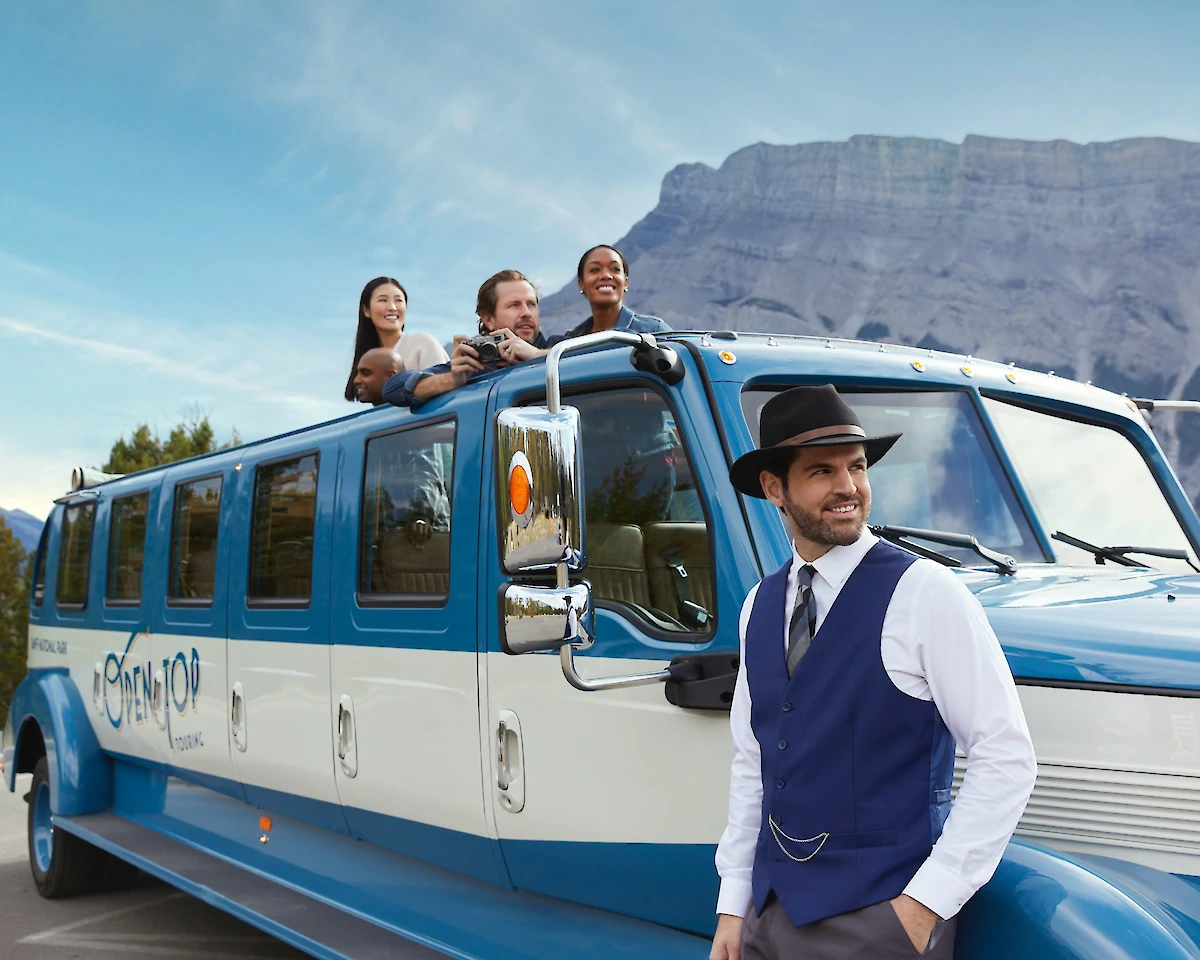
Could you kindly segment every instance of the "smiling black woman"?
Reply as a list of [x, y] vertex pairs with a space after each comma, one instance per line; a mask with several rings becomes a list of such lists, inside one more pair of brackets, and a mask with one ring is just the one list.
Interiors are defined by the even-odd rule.
[[598, 245], [588, 250], [578, 262], [577, 281], [581, 294], [586, 297], [591, 308], [591, 316], [566, 334], [569, 338], [614, 329], [637, 333], [656, 334], [670, 332], [670, 326], [657, 317], [638, 315], [622, 302], [629, 283], [628, 264], [623, 254], [612, 245]]

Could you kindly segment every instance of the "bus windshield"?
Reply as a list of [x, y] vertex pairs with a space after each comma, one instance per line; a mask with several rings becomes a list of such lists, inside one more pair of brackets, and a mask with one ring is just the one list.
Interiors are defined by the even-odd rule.
[[[1001, 466], [970, 396], [962, 391], [842, 391], [843, 396], [857, 412], [868, 435], [903, 434], [900, 440], [870, 471], [872, 504], [869, 522], [975, 535], [981, 544], [1025, 562], [1045, 562], [1047, 558], [1039, 546], [1008, 477]], [[760, 411], [776, 390], [753, 389], [742, 392], [743, 409], [752, 436], [758, 444]], [[972, 551], [921, 541], [924, 545], [971, 565], [982, 563]]]
[[[981, 544], [1025, 562], [1047, 561], [1014, 490], [1013, 479], [1004, 471], [970, 396], [965, 391], [843, 391], [869, 435], [904, 434], [891, 451], [870, 470], [872, 497], [870, 522], [974, 535]], [[983, 402], [1046, 534], [1059, 531], [1098, 547], [1137, 546], [1193, 552], [1186, 535], [1158, 485], [1150, 467], [1127, 437], [1110, 428], [1065, 418], [985, 397]], [[742, 392], [743, 411], [756, 445], [761, 407], [777, 390], [752, 389]], [[1096, 563], [1094, 554], [1054, 539], [1054, 559], [1063, 563]], [[1128, 559], [1157, 569], [1188, 571], [1187, 561], [1129, 553]], [[974, 566], [981, 562], [972, 552], [923, 541], [924, 545]]]
[[[1182, 550], [1194, 556], [1192, 546], [1159, 486], [1150, 467], [1133, 443], [1117, 430], [1105, 426], [1073, 420], [986, 397], [983, 401], [1047, 533], [1062, 532], [1098, 547], [1130, 546]], [[1095, 563], [1093, 554], [1054, 539], [1053, 548], [1061, 563]], [[1163, 570], [1190, 571], [1187, 561], [1130, 553], [1128, 559]]]

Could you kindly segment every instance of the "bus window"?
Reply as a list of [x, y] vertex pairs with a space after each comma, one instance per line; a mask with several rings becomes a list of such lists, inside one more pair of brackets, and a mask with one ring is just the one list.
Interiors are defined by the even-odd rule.
[[375, 603], [443, 603], [449, 594], [450, 563], [451, 479], [453, 475], [455, 423], [445, 421], [375, 437], [367, 442], [360, 543], [360, 598]]
[[620, 389], [573, 396], [569, 402], [579, 410], [582, 426], [587, 564], [582, 573], [591, 583], [598, 605], [619, 608], [658, 629], [664, 637], [695, 640], [687, 634], [708, 634], [713, 628], [714, 587], [708, 528], [688, 456], [667, 403], [657, 392], [640, 389]]
[[107, 575], [106, 599], [110, 605], [135, 604], [141, 600], [142, 577], [149, 497], [148, 491], [113, 500], [112, 506]]
[[43, 527], [35, 556], [35, 565], [32, 580], [32, 603], [34, 607], [40, 607], [43, 603], [45, 591], [45, 569], [46, 553], [48, 546], [50, 523], [46, 523]]
[[196, 602], [211, 604], [214, 594], [222, 478], [218, 476], [178, 484], [175, 488], [170, 559], [168, 601], [187, 603]]
[[67, 505], [63, 513], [56, 591], [56, 604], [61, 607], [83, 608], [87, 601], [91, 549], [94, 521], [95, 503]]
[[260, 466], [256, 469], [251, 534], [249, 582], [246, 598], [252, 603], [256, 600], [289, 600], [304, 604], [311, 598], [315, 511], [318, 468], [318, 454], [314, 452], [285, 461]]

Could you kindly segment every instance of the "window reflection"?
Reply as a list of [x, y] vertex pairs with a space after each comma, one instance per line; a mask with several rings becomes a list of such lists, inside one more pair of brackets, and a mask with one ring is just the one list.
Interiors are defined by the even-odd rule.
[[587, 563], [582, 575], [591, 583], [595, 600], [633, 612], [668, 636], [711, 632], [713, 624], [714, 594], [708, 530], [691, 464], [683, 446], [673, 413], [658, 392], [638, 389], [618, 389], [572, 396], [569, 402], [579, 410], [581, 420]]

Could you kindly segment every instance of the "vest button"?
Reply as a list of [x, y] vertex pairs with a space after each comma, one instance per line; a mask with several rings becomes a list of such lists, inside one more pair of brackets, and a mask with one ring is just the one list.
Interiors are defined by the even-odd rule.
[[790, 712], [793, 708], [791, 702], [784, 702], [782, 705], [783, 712]]
[[783, 789], [785, 786], [785, 781], [782, 779], [777, 779], [776, 784], [776, 789]]
[[787, 742], [784, 740], [780, 740], [778, 743], [778, 750], [785, 750], [787, 747]]

